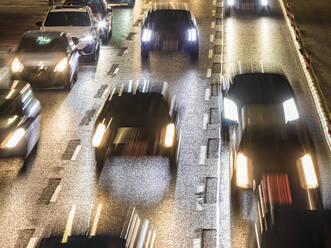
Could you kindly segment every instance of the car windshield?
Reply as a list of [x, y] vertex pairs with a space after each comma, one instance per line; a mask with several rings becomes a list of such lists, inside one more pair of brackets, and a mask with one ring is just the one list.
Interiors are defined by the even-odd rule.
[[91, 24], [88, 13], [86, 12], [50, 12], [47, 17], [45, 22], [45, 26], [90, 26]]
[[0, 90], [0, 117], [3, 117], [13, 115], [20, 115], [21, 113], [20, 109], [20, 105], [19, 98], [18, 100], [15, 96], [18, 94], [17, 90]]
[[187, 25], [189, 20], [188, 16], [188, 12], [184, 10], [159, 10], [151, 13], [150, 18], [150, 22], [155, 25], [169, 26], [176, 25]]
[[46, 35], [40, 35], [42, 36], [34, 37], [25, 37], [21, 40], [17, 49], [18, 52], [63, 52], [66, 50], [67, 44], [66, 40], [63, 38], [56, 38], [50, 37]]

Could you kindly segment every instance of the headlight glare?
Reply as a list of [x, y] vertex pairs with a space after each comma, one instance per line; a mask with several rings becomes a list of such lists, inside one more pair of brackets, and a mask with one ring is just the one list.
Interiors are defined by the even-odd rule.
[[229, 6], [233, 6], [234, 4], [234, 0], [228, 0], [228, 4]]
[[285, 117], [285, 121], [286, 123], [292, 121], [297, 120], [299, 118], [299, 114], [294, 100], [295, 99], [291, 98], [283, 102], [283, 108]]
[[224, 117], [227, 119], [238, 122], [238, 112], [236, 104], [231, 100], [227, 98], [224, 98], [223, 102], [224, 104]]
[[169, 123], [171, 124], [168, 124], [166, 129], [165, 144], [164, 142], [165, 146], [166, 147], [171, 147], [173, 144], [175, 133], [175, 127], [174, 123]]
[[99, 29], [104, 29], [106, 26], [106, 22], [104, 20], [100, 20], [97, 24], [98, 29], [101, 30]]
[[197, 33], [196, 29], [192, 28], [193, 29], [189, 29], [188, 32], [188, 41], [196, 41], [197, 37]]
[[93, 40], [93, 36], [91, 34], [87, 34], [80, 38], [81, 41], [86, 42], [92, 42]]
[[147, 42], [150, 41], [152, 33], [152, 31], [150, 29], [144, 28], [142, 34], [142, 40], [143, 42]]
[[314, 189], [318, 187], [318, 182], [314, 166], [311, 156], [309, 154], [305, 154], [304, 156], [300, 158], [303, 174], [303, 184], [304, 188], [309, 189]]
[[2, 142], [1, 147], [2, 148], [12, 148], [16, 146], [18, 144], [25, 134], [25, 130], [22, 128], [18, 128], [20, 129], [14, 130], [16, 131], [8, 135], [6, 139]]
[[241, 153], [238, 153], [236, 163], [236, 184], [238, 187], [245, 188], [251, 188], [252, 186], [252, 179], [251, 166], [250, 162], [246, 156]]
[[268, 4], [268, 0], [261, 0], [261, 5], [263, 6], [267, 6]]
[[55, 67], [54, 72], [62, 72], [67, 68], [68, 64], [68, 60], [66, 57], [64, 58], [59, 62], [58, 63]]
[[101, 143], [102, 139], [106, 129], [105, 125], [102, 123], [98, 124], [98, 125], [94, 135], [92, 139], [92, 145], [95, 147], [99, 147]]
[[20, 60], [18, 58], [14, 58], [14, 59], [11, 64], [11, 71], [15, 73], [23, 71], [24, 67]]

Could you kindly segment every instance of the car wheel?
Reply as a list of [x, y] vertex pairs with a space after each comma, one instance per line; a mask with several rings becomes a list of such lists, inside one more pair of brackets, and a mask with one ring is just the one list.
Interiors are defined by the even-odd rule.
[[226, 8], [225, 12], [224, 13], [225, 18], [226, 17], [230, 17], [231, 11], [230, 13], [230, 8]]
[[70, 76], [70, 73], [68, 73], [65, 80], [64, 85], [64, 89], [66, 90], [70, 90], [72, 87], [72, 80]]
[[199, 56], [199, 44], [195, 45], [191, 50], [191, 54], [190, 54], [192, 59], [195, 60], [197, 60]]
[[146, 48], [141, 47], [141, 56], [142, 60], [147, 60], [149, 56], [149, 50]]
[[89, 54], [89, 59], [87, 59], [91, 62], [95, 62], [98, 61], [99, 56], [100, 52], [100, 46], [99, 44], [97, 48], [90, 56]]
[[102, 168], [105, 162], [106, 154], [106, 147], [104, 147], [100, 149], [95, 149], [95, 155], [96, 165], [98, 169]]
[[108, 30], [105, 30], [103, 35], [102, 36], [102, 40], [103, 42], [107, 42], [109, 39], [109, 35]]

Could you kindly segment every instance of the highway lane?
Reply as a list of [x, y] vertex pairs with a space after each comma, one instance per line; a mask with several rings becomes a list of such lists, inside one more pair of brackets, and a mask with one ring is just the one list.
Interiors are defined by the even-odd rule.
[[[330, 208], [330, 172], [331, 156], [327, 146], [319, 120], [313, 104], [313, 100], [311, 96], [302, 70], [299, 63], [283, 17], [279, 6], [278, 1], [273, 1], [271, 9], [272, 13], [271, 16], [261, 16], [250, 13], [246, 13], [242, 15], [234, 15], [226, 19], [225, 24], [225, 52], [224, 56], [225, 64], [225, 72], [231, 75], [233, 73], [259, 71], [284, 73], [289, 80], [296, 94], [299, 106], [298, 106], [301, 116], [306, 122], [316, 148], [319, 172], [321, 183], [322, 197], [326, 208]], [[249, 211], [245, 214], [246, 218], [242, 219], [234, 215], [231, 217], [232, 223], [232, 247], [241, 247], [245, 246], [246, 238], [248, 231], [247, 226], [247, 222], [251, 213]]]

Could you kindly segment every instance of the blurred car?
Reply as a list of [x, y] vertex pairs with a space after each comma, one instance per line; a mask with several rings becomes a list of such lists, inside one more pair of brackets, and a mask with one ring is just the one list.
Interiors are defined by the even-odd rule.
[[135, 3], [135, 0], [108, 0], [108, 3], [112, 6], [117, 7], [115, 6], [130, 7], [134, 7]]
[[233, 78], [233, 82], [228, 90], [224, 95], [221, 108], [221, 129], [223, 141], [230, 141], [229, 145], [231, 153], [230, 158], [231, 197], [235, 206], [242, 206], [241, 201], [250, 190], [255, 189], [263, 183], [265, 192], [270, 192], [269, 197], [277, 204], [287, 205], [293, 208], [310, 209], [308, 210], [320, 209], [322, 204], [320, 195], [318, 174], [314, 148], [307, 129], [304, 122], [300, 117], [296, 104], [294, 93], [285, 76], [271, 73], [247, 73], [237, 75]]
[[141, 53], [142, 59], [147, 59], [150, 51], [157, 50], [176, 51], [183, 50], [189, 53], [192, 58], [197, 58], [199, 54], [199, 31], [194, 17], [189, 10], [187, 4], [183, 3], [171, 3], [154, 3], [148, 11], [145, 18], [142, 23], [141, 28]]
[[66, 89], [70, 90], [77, 77], [79, 69], [79, 52], [70, 36], [66, 33], [62, 32], [48, 31], [29, 31], [24, 33], [16, 49], [12, 50], [12, 59], [10, 65], [12, 77], [14, 79], [26, 80], [34, 86], [43, 87], [47, 88], [57, 86], [62, 86]]
[[56, 31], [65, 32], [69, 34], [77, 45], [77, 49], [79, 49], [82, 56], [88, 60], [92, 61], [96, 61], [98, 58], [100, 50], [100, 40], [98, 28], [94, 24], [94, 18], [91, 9], [87, 6], [71, 6], [53, 6], [46, 15], [46, 16], [43, 22], [37, 22], [36, 25], [39, 26], [42, 31]]
[[257, 11], [266, 13], [270, 13], [270, 8], [269, 1], [271, 0], [225, 0], [224, 2], [225, 6], [224, 13], [226, 17], [230, 16], [231, 12], [231, 10], [236, 12], [237, 11], [247, 9], [252, 9]]
[[110, 39], [112, 35], [112, 10], [111, 6], [107, 4], [108, 3], [104, 0], [66, 0], [63, 5], [75, 5], [88, 6], [91, 8], [92, 12], [96, 19], [98, 29], [103, 40], [106, 41]]
[[302, 210], [274, 209], [269, 208], [267, 213], [256, 217], [255, 221], [251, 222], [247, 248], [276, 248], [280, 247], [285, 248], [291, 248], [295, 247], [306, 248], [331, 248], [331, 211], [308, 211]]
[[95, 149], [95, 156], [98, 165], [102, 165], [106, 157], [111, 155], [130, 156], [168, 156], [170, 160], [170, 164], [173, 165], [177, 162], [177, 152], [178, 144], [177, 137], [179, 137], [178, 130], [176, 126], [177, 113], [174, 101], [170, 102], [166, 92], [167, 86], [166, 82], [162, 87], [158, 85], [148, 86], [149, 82], [145, 81], [144, 83], [139, 84], [139, 82], [119, 85], [113, 90], [98, 113], [93, 133], [92, 144]]
[[1, 82], [0, 87], [0, 137], [1, 141], [0, 146], [0, 158], [20, 158], [27, 159], [29, 155], [37, 145], [40, 136], [41, 110], [40, 103], [34, 96], [31, 88], [29, 84], [22, 81], [14, 80], [15, 81]]

